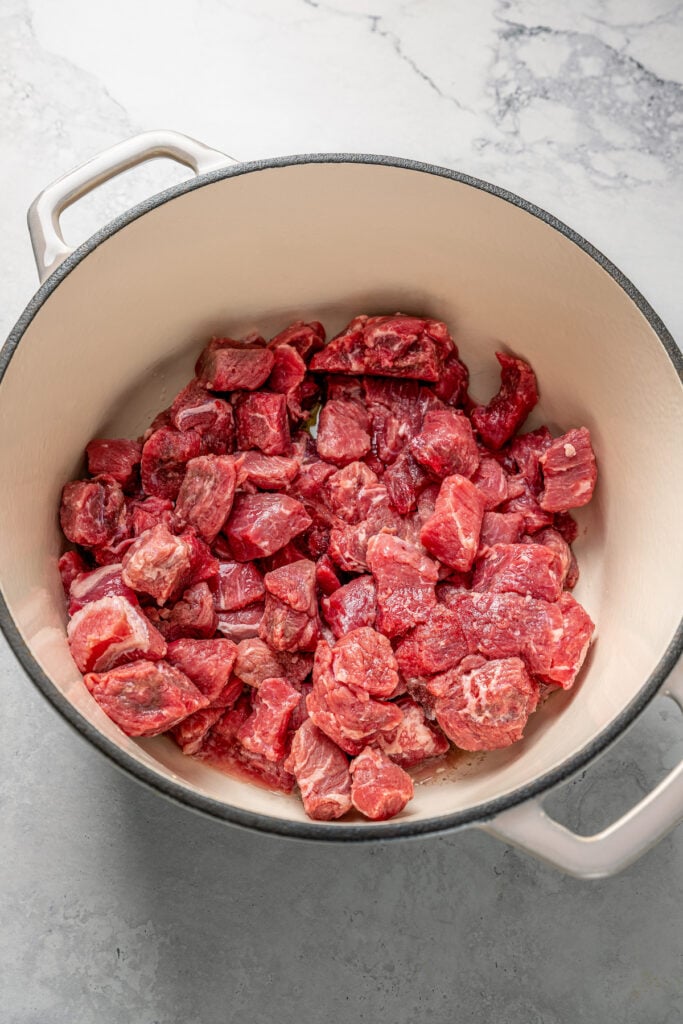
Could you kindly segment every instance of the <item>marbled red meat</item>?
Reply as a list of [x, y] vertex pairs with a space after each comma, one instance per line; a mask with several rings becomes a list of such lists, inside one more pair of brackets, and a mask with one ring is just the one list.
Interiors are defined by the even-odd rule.
[[405, 448], [383, 475], [382, 481], [387, 490], [390, 501], [398, 512], [404, 516], [416, 507], [421, 493], [431, 482], [431, 478], [426, 470], [420, 465], [409, 451]]
[[194, 584], [187, 588], [173, 605], [160, 608], [151, 606], [145, 610], [148, 618], [169, 642], [182, 638], [208, 639], [214, 635], [218, 624], [218, 617], [214, 608], [213, 597], [207, 583], [203, 581]]
[[122, 577], [125, 584], [137, 592], [148, 594], [155, 598], [159, 604], [164, 604], [181, 586], [188, 578], [192, 565], [192, 549], [186, 539], [173, 535], [163, 524], [148, 530], [135, 540], [124, 556], [122, 564]]
[[146, 494], [175, 501], [178, 495], [186, 470], [187, 463], [201, 454], [201, 436], [196, 430], [179, 431], [169, 427], [163, 427], [151, 434], [144, 444], [141, 459], [141, 473], [142, 487]]
[[552, 654], [552, 664], [543, 677], [558, 684], [566, 690], [572, 686], [588, 652], [595, 628], [590, 616], [572, 596], [565, 592], [557, 602], [562, 616], [562, 632], [560, 637], [556, 640]]
[[257, 637], [264, 612], [264, 603], [256, 603], [245, 608], [233, 611], [217, 613], [218, 622], [217, 631], [224, 637], [238, 644], [243, 640]]
[[494, 592], [498, 593], [513, 592], [552, 602], [560, 597], [565, 574], [563, 560], [553, 548], [540, 544], [499, 543], [488, 548], [477, 560], [473, 580], [473, 590], [483, 592]]
[[488, 511], [484, 513], [480, 535], [478, 556], [487, 549], [499, 544], [515, 544], [521, 539], [524, 528], [524, 518], [522, 514], [514, 512], [506, 513]]
[[355, 461], [336, 471], [326, 481], [326, 493], [331, 511], [347, 523], [354, 524], [366, 519], [375, 505], [385, 505], [388, 501], [387, 491], [374, 472], [364, 463]]
[[399, 814], [414, 795], [414, 788], [410, 776], [384, 753], [376, 748], [367, 747], [351, 761], [350, 770], [352, 779], [351, 798], [353, 806], [365, 816], [372, 820], [386, 820]]
[[243, 396], [236, 404], [237, 439], [239, 448], [243, 450], [258, 449], [266, 455], [275, 456], [287, 455], [291, 445], [285, 395], [268, 392], [255, 392]]
[[62, 555], [58, 561], [58, 568], [64, 591], [68, 598], [72, 582], [80, 575], [87, 573], [90, 570], [88, 564], [80, 553], [75, 550], [69, 550]]
[[541, 507], [548, 512], [563, 512], [586, 505], [592, 497], [597, 477], [597, 468], [589, 433], [586, 427], [572, 430], [553, 441], [540, 459], [543, 476], [544, 489], [539, 500]]
[[69, 542], [87, 547], [95, 547], [111, 541], [125, 516], [125, 502], [121, 486], [112, 478], [101, 478], [97, 480], [85, 481], [74, 481], [66, 484], [63, 490], [60, 511], [60, 520], [62, 529]]
[[235, 462], [232, 456], [203, 455], [189, 461], [177, 499], [175, 509], [177, 522], [181, 526], [193, 526], [201, 538], [210, 543], [215, 539], [223, 526], [231, 510], [235, 492], [236, 480]]
[[287, 395], [294, 391], [302, 382], [306, 375], [306, 363], [295, 347], [285, 343], [281, 343], [272, 347], [274, 361], [273, 368], [267, 382], [268, 387], [275, 392]]
[[230, 680], [237, 655], [237, 646], [228, 639], [178, 639], [168, 645], [166, 660], [182, 671], [207, 698], [212, 703], [217, 700], [228, 684]]
[[470, 422], [464, 414], [449, 408], [427, 410], [420, 432], [415, 436], [410, 444], [410, 450], [415, 459], [435, 477], [440, 479], [457, 473], [469, 478], [473, 475], [479, 465], [480, 457]]
[[225, 528], [225, 532], [235, 557], [242, 562], [270, 555], [282, 548], [291, 540], [312, 525], [312, 520], [300, 502], [284, 494], [247, 494], [241, 493], [236, 496], [231, 514]]
[[363, 373], [435, 381], [439, 380], [445, 359], [453, 350], [454, 346], [445, 324], [438, 321], [398, 315], [381, 317], [357, 316], [340, 335], [330, 341], [311, 361], [311, 370], [335, 373]]
[[350, 631], [362, 626], [374, 626], [377, 612], [376, 586], [371, 576], [363, 575], [352, 580], [347, 584], [336, 589], [328, 596], [322, 598], [321, 603], [323, 617], [332, 630], [336, 638], [340, 638]]
[[459, 474], [444, 478], [437, 498], [434, 513], [427, 519], [420, 533], [422, 543], [431, 554], [450, 567], [459, 571], [469, 571], [477, 552], [485, 505], [485, 498], [468, 479]]
[[175, 398], [170, 409], [170, 424], [180, 431], [193, 430], [200, 435], [201, 454], [224, 454], [233, 450], [235, 438], [235, 426], [232, 406], [223, 399], [209, 393], [199, 381], [194, 379]]
[[303, 651], [314, 652], [320, 633], [316, 585], [316, 567], [313, 561], [302, 559], [267, 573], [264, 579], [266, 594], [264, 615], [259, 628], [259, 635], [273, 650], [290, 652]]
[[348, 758], [340, 748], [308, 718], [298, 728], [293, 738], [290, 752], [284, 767], [295, 776], [307, 816], [315, 820], [332, 820], [340, 818], [351, 809], [351, 781]]
[[136, 537], [155, 526], [164, 525], [173, 533], [176, 527], [173, 502], [168, 499], [152, 496], [142, 499], [136, 499], [131, 502], [129, 508], [131, 534]]
[[486, 445], [493, 450], [501, 448], [512, 436], [522, 424], [538, 401], [538, 393], [535, 375], [528, 363], [520, 359], [497, 351], [496, 357], [501, 367], [501, 386], [499, 391], [486, 406], [475, 406], [470, 414], [471, 422]]
[[142, 612], [123, 597], [110, 595], [88, 603], [71, 617], [67, 627], [67, 635], [71, 654], [81, 672], [105, 671], [123, 663], [143, 659], [154, 660], [164, 658], [167, 646], [163, 636], [148, 620]]
[[317, 448], [320, 455], [324, 460], [343, 466], [360, 459], [371, 451], [370, 426], [368, 414], [361, 404], [353, 400], [329, 400], [322, 408], [318, 421]]
[[401, 635], [417, 624], [425, 620], [436, 603], [435, 587], [438, 579], [438, 571], [436, 563], [425, 555], [418, 547], [390, 534], [380, 533], [369, 540], [367, 551], [367, 562], [376, 584], [377, 611], [377, 629], [390, 637]]
[[139, 603], [135, 592], [122, 581], [122, 565], [118, 562], [93, 570], [80, 573], [72, 579], [68, 593], [69, 601], [68, 614], [72, 616], [87, 604], [108, 596], [121, 596], [134, 606]]
[[337, 574], [334, 564], [328, 555], [324, 554], [317, 562], [316, 567], [316, 582], [319, 589], [323, 595], [328, 596], [332, 594], [342, 586], [341, 580]]
[[439, 604], [431, 610], [426, 621], [413, 628], [396, 646], [395, 655], [401, 673], [408, 679], [428, 676], [445, 671], [457, 665], [471, 650], [459, 617], [449, 608]]
[[268, 761], [275, 762], [281, 761], [285, 757], [287, 733], [292, 712], [301, 699], [301, 694], [283, 678], [266, 678], [260, 685], [252, 699], [252, 712], [237, 732], [237, 739], [246, 750], [262, 756]]
[[225, 712], [225, 708], [211, 706], [192, 713], [170, 729], [170, 734], [185, 755], [193, 755], [199, 752], [208, 733]]
[[514, 437], [509, 446], [509, 451], [516, 464], [519, 472], [529, 485], [533, 494], [537, 496], [541, 488], [542, 482], [540, 466], [540, 458], [552, 443], [552, 436], [548, 428], [544, 426], [536, 430]]
[[281, 345], [290, 346], [296, 350], [303, 359], [322, 348], [326, 337], [325, 329], [321, 323], [317, 321], [306, 323], [302, 321], [297, 321], [272, 338], [268, 347], [275, 348]]
[[234, 674], [250, 687], [257, 688], [266, 677], [284, 677], [291, 685], [298, 686], [310, 675], [313, 665], [313, 655], [304, 653], [292, 653], [272, 650], [264, 641], [257, 637], [252, 637], [238, 643]]
[[217, 611], [226, 612], [241, 609], [264, 599], [265, 595], [265, 587], [262, 575], [252, 562], [239, 563], [222, 561], [218, 566], [218, 571], [211, 581], [210, 585], [213, 593], [214, 605]]
[[139, 442], [123, 439], [98, 439], [91, 440], [86, 449], [88, 472], [94, 477], [105, 475], [114, 479], [125, 489], [129, 488], [135, 482], [141, 458], [142, 447]]
[[273, 455], [266, 455], [254, 450], [245, 452], [242, 456], [238, 471], [238, 483], [243, 486], [247, 483], [259, 489], [281, 491], [286, 489], [298, 475], [300, 470], [300, 462], [295, 458]]
[[197, 377], [206, 388], [213, 391], [225, 392], [239, 389], [253, 391], [264, 384], [272, 370], [274, 363], [273, 350], [257, 345], [241, 344], [231, 339], [213, 339], [205, 349], [199, 358], [196, 368]]
[[129, 736], [153, 736], [168, 730], [190, 715], [207, 705], [207, 699], [182, 672], [163, 661], [138, 660], [130, 664], [102, 672], [92, 672], [84, 675], [84, 683], [91, 694], [108, 716]]
[[392, 739], [380, 736], [377, 742], [379, 747], [391, 760], [405, 769], [412, 767], [427, 759], [440, 756], [448, 751], [450, 744], [441, 731], [429, 722], [421, 705], [410, 697], [402, 697], [396, 702], [403, 714], [403, 720]]
[[485, 500], [485, 510], [490, 511], [495, 509], [509, 498], [509, 479], [503, 468], [495, 458], [487, 457], [482, 457], [476, 470], [470, 479], [482, 494]]

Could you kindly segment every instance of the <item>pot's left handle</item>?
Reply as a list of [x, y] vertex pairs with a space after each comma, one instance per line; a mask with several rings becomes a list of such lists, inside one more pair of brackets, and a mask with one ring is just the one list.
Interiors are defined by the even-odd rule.
[[145, 132], [117, 144], [70, 171], [52, 183], [40, 193], [31, 205], [28, 212], [28, 227], [41, 284], [72, 251], [63, 238], [60, 226], [60, 216], [66, 208], [100, 185], [132, 167], [156, 158], [165, 157], [187, 166], [197, 175], [238, 163], [234, 159], [183, 134], [168, 130]]

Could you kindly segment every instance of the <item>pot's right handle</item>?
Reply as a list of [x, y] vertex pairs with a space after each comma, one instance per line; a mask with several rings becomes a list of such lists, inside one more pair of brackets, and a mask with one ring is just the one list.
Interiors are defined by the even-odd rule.
[[167, 130], [145, 132], [117, 144], [70, 171], [52, 183], [37, 196], [28, 211], [28, 226], [41, 284], [73, 250], [66, 243], [61, 233], [60, 216], [67, 207], [100, 185], [128, 169], [152, 159], [165, 157], [189, 167], [197, 175], [238, 163], [234, 159], [183, 134]]
[[[501, 813], [480, 827], [491, 834], [521, 848], [572, 875], [582, 878], [602, 878], [620, 871], [654, 845], [683, 819], [683, 761], [681, 761], [656, 788], [626, 814], [603, 831], [588, 837], [577, 835], [548, 816], [543, 809], [539, 799], [533, 799]], [[672, 697], [683, 711], [683, 666], [679, 665], [662, 692]]]

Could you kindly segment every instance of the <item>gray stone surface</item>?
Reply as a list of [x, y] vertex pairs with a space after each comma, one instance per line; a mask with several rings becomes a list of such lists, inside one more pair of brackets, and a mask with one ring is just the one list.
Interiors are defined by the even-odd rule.
[[[213, 1024], [217, 1022], [431, 1022], [435, 1024], [678, 1024], [683, 1018], [681, 828], [618, 877], [589, 883], [573, 880], [477, 832], [370, 847], [302, 844], [250, 834], [197, 817], [123, 776], [68, 728], [41, 699], [0, 641], [2, 700], [0, 875], [0, 1021], [10, 1024]], [[277, 0], [86, 4], [84, 0], [5, 0], [1, 5], [0, 212], [4, 235], [0, 281], [0, 328], [7, 331], [36, 286], [23, 213], [36, 192], [59, 172], [128, 134], [149, 127], [176, 127], [243, 158], [317, 149], [395, 152], [439, 162], [497, 181], [557, 213], [599, 246], [632, 277], [680, 339], [681, 195], [680, 143], [682, 7], [666, 0], [552, 2], [489, 0], [474, 4]], [[598, 764], [547, 799], [552, 814], [585, 834], [603, 827], [655, 784], [683, 753], [681, 715], [660, 698]], [[161, 164], [118, 181], [68, 214], [68, 236], [76, 239], [149, 192], [178, 179], [178, 171]]]

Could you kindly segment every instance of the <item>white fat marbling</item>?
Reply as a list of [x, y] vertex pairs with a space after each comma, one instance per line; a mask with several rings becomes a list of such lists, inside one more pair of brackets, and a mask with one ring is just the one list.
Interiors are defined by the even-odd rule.
[[[617, 879], [589, 885], [573, 882], [476, 832], [379, 849], [300, 846], [222, 828], [165, 803], [122, 776], [70, 732], [40, 700], [1, 641], [4, 739], [0, 749], [2, 913], [3, 1019], [21, 1024], [92, 1024], [93, 1020], [201, 1024], [229, 1020], [344, 1021], [487, 1020], [492, 1024], [675, 1023], [683, 1014], [680, 968], [681, 830]], [[674, 0], [290, 0], [0, 0], [0, 221], [3, 230], [0, 327], [6, 334], [36, 287], [24, 213], [37, 192], [61, 172], [127, 135], [157, 126], [179, 129], [241, 159], [323, 150], [391, 153], [441, 164], [499, 183], [555, 213], [604, 251], [638, 285], [679, 340], [683, 337], [683, 308], [679, 302], [682, 260], [683, 4]], [[554, 813], [576, 827], [593, 830], [623, 811], [674, 763], [681, 744], [680, 719], [660, 701], [601, 763], [552, 798]], [[115, 181], [68, 212], [63, 224], [73, 241], [185, 172], [161, 162]]]

